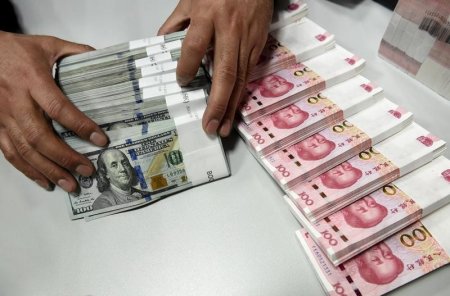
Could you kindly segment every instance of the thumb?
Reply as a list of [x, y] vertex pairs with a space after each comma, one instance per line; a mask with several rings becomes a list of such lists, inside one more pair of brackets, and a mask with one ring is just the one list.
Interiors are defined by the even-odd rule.
[[90, 51], [95, 50], [94, 48], [88, 45], [76, 43], [68, 41], [55, 37], [47, 36], [43, 36], [41, 40], [41, 44], [44, 49], [51, 54], [52, 60], [53, 63], [62, 58], [71, 55], [78, 54]]
[[172, 13], [163, 24], [158, 31], [158, 35], [163, 35], [186, 29], [189, 26], [190, 20], [188, 12], [188, 6], [186, 1], [180, 1]]

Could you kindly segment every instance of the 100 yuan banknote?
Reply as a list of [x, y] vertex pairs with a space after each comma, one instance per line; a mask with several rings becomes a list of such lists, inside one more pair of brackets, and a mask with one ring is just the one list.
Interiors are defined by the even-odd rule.
[[[346, 262], [336, 267], [329, 261], [307, 231], [301, 230], [296, 233], [325, 290], [328, 295], [336, 295], [375, 296], [382, 295], [431, 272], [449, 263], [450, 259], [448, 252], [450, 247], [448, 234], [438, 224], [425, 218], [422, 222], [415, 223]], [[448, 216], [441, 219], [448, 220]]]

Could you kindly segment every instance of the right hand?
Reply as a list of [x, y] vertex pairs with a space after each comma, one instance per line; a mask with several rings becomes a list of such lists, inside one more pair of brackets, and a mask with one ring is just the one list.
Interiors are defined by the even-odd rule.
[[53, 119], [66, 128], [75, 132], [78, 136], [99, 146], [105, 146], [108, 142], [106, 135], [97, 125], [74, 106], [63, 94], [54, 81], [52, 75], [52, 68], [56, 61], [65, 56], [85, 52], [93, 49], [89, 46], [68, 42], [54, 37], [44, 36], [30, 36], [0, 32], [0, 147], [6, 159], [16, 168], [29, 178], [47, 190], [52, 190], [55, 184], [68, 192], [77, 191], [77, 183], [70, 172], [76, 172], [84, 176], [89, 176], [93, 174], [95, 169], [88, 159], [74, 151], [54, 133], [49, 119]]
[[177, 79], [180, 85], [185, 85], [194, 79], [202, 60], [210, 45], [214, 45], [214, 74], [212, 80], [211, 93], [208, 100], [208, 104], [203, 117], [203, 129], [209, 134], [219, 133], [223, 137], [228, 136], [230, 132], [250, 71], [257, 63], [265, 45], [273, 12], [273, 0], [180, 0], [176, 8], [160, 29], [158, 35], [171, 33], [189, 27], [182, 45], [181, 54], [177, 68]]

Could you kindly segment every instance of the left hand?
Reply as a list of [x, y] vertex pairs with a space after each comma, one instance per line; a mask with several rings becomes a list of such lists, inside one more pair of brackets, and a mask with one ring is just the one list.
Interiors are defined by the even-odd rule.
[[273, 0], [180, 0], [176, 8], [157, 33], [160, 35], [182, 30], [189, 26], [189, 29], [183, 43], [177, 69], [177, 79], [180, 85], [186, 85], [193, 79], [210, 44], [214, 45], [214, 72], [210, 97], [207, 108], [203, 117], [203, 128], [209, 135], [218, 132], [222, 136], [226, 136], [230, 133], [235, 114], [243, 91], [247, 82], [248, 74], [257, 62], [266, 42], [273, 11]]

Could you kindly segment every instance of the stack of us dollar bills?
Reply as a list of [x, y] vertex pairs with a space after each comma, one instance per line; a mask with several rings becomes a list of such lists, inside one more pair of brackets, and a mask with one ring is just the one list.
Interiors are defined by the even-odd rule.
[[207, 136], [202, 130], [201, 121], [208, 95], [209, 81], [203, 70], [199, 70], [195, 79], [189, 86], [181, 88], [176, 82], [175, 72], [181, 43], [184, 33], [176, 33], [170, 35], [135, 41], [66, 58], [61, 61], [57, 69], [57, 80], [67, 97], [80, 109], [104, 129], [109, 138], [110, 142], [107, 148], [100, 148], [82, 140], [58, 124], [54, 124], [55, 129], [70, 146], [90, 159], [96, 168], [96, 174], [91, 177], [75, 176], [80, 188], [79, 192], [69, 194], [67, 203], [72, 219], [82, 218], [93, 219], [146, 204], [173, 193], [229, 175], [228, 165], [219, 138]]

